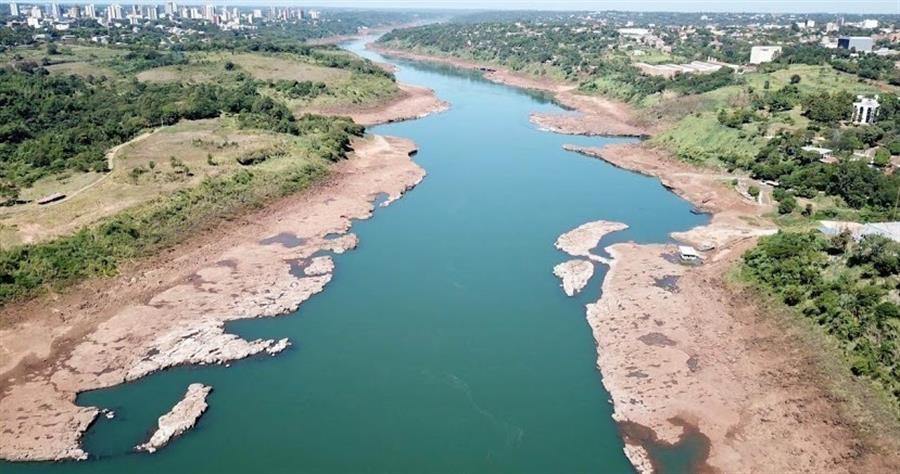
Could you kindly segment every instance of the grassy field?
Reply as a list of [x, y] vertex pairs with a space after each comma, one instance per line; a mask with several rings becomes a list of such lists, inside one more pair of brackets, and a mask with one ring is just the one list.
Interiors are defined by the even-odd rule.
[[791, 65], [790, 67], [770, 73], [749, 73], [744, 76], [745, 81], [756, 90], [762, 90], [767, 79], [770, 84], [770, 90], [778, 89], [790, 83], [790, 78], [796, 74], [802, 79], [797, 85], [802, 93], [836, 92], [842, 90], [846, 90], [856, 94], [874, 94], [880, 92], [897, 92], [898, 88], [882, 83], [876, 84], [853, 75], [841, 72], [829, 66]]
[[763, 140], [746, 131], [726, 127], [720, 124], [714, 113], [704, 113], [698, 116], [691, 115], [684, 118], [664, 132], [653, 137], [650, 141], [655, 145], [663, 147], [673, 152], [683, 159], [700, 164], [718, 165], [721, 157], [728, 154], [748, 159], [755, 156], [764, 144]]
[[[137, 75], [138, 80], [154, 82], [210, 82], [219, 80], [223, 74], [235, 74], [242, 71], [259, 80], [287, 80], [327, 82], [338, 82], [347, 80], [351, 73], [345, 70], [309, 64], [287, 55], [268, 55], [248, 53], [231, 54], [227, 53], [197, 53], [189, 55], [189, 64], [160, 67], [143, 71]], [[230, 72], [224, 69], [228, 61], [238, 66]]]
[[[112, 155], [113, 171], [106, 175], [95, 173], [73, 173], [44, 178], [24, 193], [24, 197], [35, 199], [56, 192], [67, 194], [69, 198], [59, 203], [43, 206], [33, 203], [0, 210], [0, 247], [7, 248], [16, 244], [41, 241], [71, 232], [80, 227], [128, 208], [181, 189], [195, 186], [206, 177], [223, 175], [242, 167], [235, 159], [243, 154], [279, 146], [292, 150], [302, 150], [302, 140], [292, 136], [256, 130], [240, 130], [228, 119], [212, 119], [197, 121], [185, 121], [140, 137], [120, 147]], [[260, 163], [254, 168], [270, 168], [278, 166], [278, 159]]]
[[[233, 54], [223, 53], [199, 53], [191, 55], [189, 64], [160, 67], [137, 73], [138, 80], [150, 82], [211, 82], [219, 80], [224, 76], [245, 73], [256, 79], [266, 81], [308, 81], [327, 84], [326, 92], [313, 98], [295, 99], [282, 95], [270, 88], [267, 93], [284, 102], [298, 116], [309, 111], [340, 111], [350, 107], [375, 105], [396, 96], [399, 90], [394, 82], [387, 78], [368, 75], [341, 69], [309, 64], [289, 55], [275, 55], [248, 53]], [[237, 66], [230, 70], [225, 69], [227, 61]], [[345, 54], [340, 51], [332, 54]]]
[[703, 94], [669, 98], [654, 96], [643, 103], [642, 113], [654, 119], [672, 124], [665, 131], [651, 139], [651, 143], [664, 148], [689, 161], [715, 166], [721, 164], [720, 157], [728, 155], [751, 159], [765, 143], [765, 137], [774, 135], [782, 130], [792, 130], [805, 129], [809, 122], [799, 107], [786, 112], [779, 112], [766, 117], [764, 121], [747, 124], [740, 129], [729, 128], [718, 122], [716, 114], [721, 109], [729, 109], [747, 105], [750, 95], [747, 90], [763, 91], [767, 80], [770, 90], [777, 90], [789, 84], [792, 76], [798, 75], [801, 79], [797, 86], [803, 94], [845, 90], [857, 94], [872, 94], [897, 88], [884, 84], [874, 84], [826, 66], [793, 65], [787, 68], [770, 73], [753, 72], [743, 75], [744, 84], [724, 87]]

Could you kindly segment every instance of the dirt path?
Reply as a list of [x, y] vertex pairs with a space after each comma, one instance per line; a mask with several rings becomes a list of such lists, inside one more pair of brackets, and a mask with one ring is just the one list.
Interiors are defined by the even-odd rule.
[[106, 154], [108, 165], [108, 172], [94, 182], [88, 184], [69, 194], [63, 199], [49, 204], [48, 206], [52, 206], [56, 204], [64, 202], [92, 188], [107, 179], [112, 175], [114, 166], [115, 156], [121, 148], [131, 144], [136, 143], [148, 137], [159, 130], [157, 129], [147, 131], [128, 141], [115, 146], [109, 149]]

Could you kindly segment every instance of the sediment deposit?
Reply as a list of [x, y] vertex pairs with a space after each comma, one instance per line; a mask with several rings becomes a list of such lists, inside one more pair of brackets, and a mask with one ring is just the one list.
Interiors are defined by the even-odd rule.
[[[599, 149], [572, 149], [624, 168], [659, 177], [665, 186], [711, 214], [710, 224], [672, 235], [677, 239], [710, 249], [702, 266], [681, 265], [675, 245], [614, 244], [606, 249], [612, 257], [602, 288], [602, 297], [585, 310], [597, 343], [598, 365], [614, 405], [614, 417], [624, 428], [627, 455], [640, 472], [653, 472], [655, 459], [648, 455], [646, 443], [678, 444], [684, 436], [701, 436], [709, 452], [693, 467], [699, 471], [744, 472], [896, 472], [900, 465], [900, 457], [895, 450], [896, 441], [863, 438], [860, 429], [842, 411], [843, 403], [826, 389], [828, 374], [823, 372], [816, 351], [759, 310], [753, 295], [741, 293], [727, 282], [729, 272], [759, 236], [775, 232], [775, 227], [762, 216], [770, 209], [741, 196], [717, 173], [691, 167], [642, 145], [614, 145]], [[628, 436], [637, 431], [643, 436]]]
[[[409, 158], [416, 148], [412, 142], [398, 138], [374, 136], [355, 141], [352, 157], [334, 165], [328, 178], [312, 189], [284, 199], [259, 212], [222, 228], [215, 236], [198, 236], [147, 266], [124, 271], [118, 278], [87, 283], [63, 296], [52, 295], [21, 306], [16, 316], [24, 321], [0, 330], [0, 347], [4, 356], [0, 390], [0, 457], [12, 460], [83, 459], [86, 455], [79, 445], [81, 435], [98, 413], [98, 409], [74, 404], [77, 393], [135, 380], [150, 373], [178, 365], [222, 363], [261, 353], [276, 353], [288, 347], [287, 339], [247, 341], [224, 331], [224, 323], [235, 319], [277, 316], [297, 310], [304, 301], [324, 289], [331, 278], [333, 263], [330, 258], [313, 255], [325, 251], [340, 253], [356, 247], [357, 237], [348, 233], [353, 219], [370, 218], [376, 197], [385, 193], [394, 200], [424, 178], [424, 171]], [[291, 272], [299, 261], [303, 272]]]
[[174, 438], [193, 428], [200, 417], [208, 407], [206, 399], [213, 387], [194, 382], [188, 388], [182, 400], [175, 404], [170, 411], [158, 418], [158, 428], [147, 442], [136, 446], [136, 450], [153, 453], [170, 442]]
[[566, 295], [572, 296], [581, 291], [593, 275], [594, 271], [594, 266], [589, 260], [573, 259], [556, 265], [553, 270], [554, 274], [561, 279], [561, 284]]
[[629, 227], [626, 224], [601, 220], [583, 224], [572, 230], [560, 235], [555, 244], [556, 248], [561, 250], [574, 257], [584, 257], [597, 262], [605, 264], [609, 262], [606, 258], [593, 254], [592, 250], [597, 246], [604, 236], [610, 233], [620, 231]]

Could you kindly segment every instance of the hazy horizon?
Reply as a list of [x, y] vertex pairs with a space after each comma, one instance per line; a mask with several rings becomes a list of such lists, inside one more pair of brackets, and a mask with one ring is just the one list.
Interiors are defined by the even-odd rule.
[[[644, 12], [775, 13], [797, 14], [834, 13], [861, 14], [900, 14], [900, 0], [746, 0], [739, 2], [723, 2], [719, 0], [647, 0], [640, 2], [625, 0], [572, 0], [550, 1], [497, 0], [486, 2], [482, 0], [315, 0], [308, 1], [284, 0], [174, 0], [180, 4], [207, 4], [241, 6], [292, 6], [314, 8], [440, 9], [479, 10], [555, 10], [559, 11], [578, 10], [610, 10]], [[118, 3], [123, 5], [138, 4], [164, 4], [168, 0], [58, 0], [57, 3], [95, 3], [99, 4]], [[16, 1], [25, 4], [49, 4], [51, 0]], [[9, 0], [2, 0], [0, 3], [13, 3]]]

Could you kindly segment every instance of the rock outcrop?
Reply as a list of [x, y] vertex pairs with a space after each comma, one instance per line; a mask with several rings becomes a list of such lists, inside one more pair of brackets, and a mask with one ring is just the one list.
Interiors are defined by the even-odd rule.
[[174, 438], [193, 428], [199, 418], [208, 408], [206, 399], [213, 387], [194, 382], [188, 388], [183, 399], [173, 406], [171, 410], [158, 419], [158, 428], [147, 442], [136, 446], [137, 450], [153, 453], [170, 442]]
[[555, 244], [556, 247], [574, 257], [584, 257], [600, 263], [608, 264], [608, 259], [593, 254], [591, 251], [597, 246], [604, 236], [610, 233], [620, 231], [628, 228], [627, 224], [600, 220], [598, 221], [589, 222], [561, 235], [557, 240]]
[[562, 280], [562, 286], [567, 296], [572, 296], [581, 291], [593, 275], [594, 271], [594, 266], [589, 260], [573, 259], [554, 266], [553, 273]]

